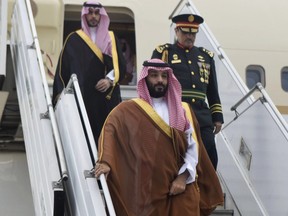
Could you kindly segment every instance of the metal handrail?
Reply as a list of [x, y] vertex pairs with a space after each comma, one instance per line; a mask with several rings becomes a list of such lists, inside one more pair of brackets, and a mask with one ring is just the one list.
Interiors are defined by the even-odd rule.
[[59, 166], [61, 174], [61, 179], [63, 180], [67, 180], [68, 178], [68, 173], [65, 158], [63, 149], [57, 125], [55, 115], [49, 90], [46, 78], [45, 73], [41, 51], [37, 34], [35, 26], [36, 26], [34, 21], [30, 0], [25, 0], [28, 12], [28, 16], [30, 21], [30, 25], [33, 38], [33, 47], [35, 48], [38, 60], [39, 67], [43, 85], [47, 106], [48, 111], [52, 126], [52, 128], [55, 140], [56, 147], [58, 158]]
[[[232, 106], [230, 110], [232, 111], [236, 111], [237, 107], [241, 104], [249, 97], [257, 90], [259, 90], [257, 83], [252, 89], [239, 100], [236, 104]], [[259, 83], [260, 85], [262, 84], [260, 83]]]
[[[259, 82], [257, 83], [256, 83], [254, 87], [246, 94], [234, 105], [230, 108], [230, 110], [235, 112], [235, 118], [225, 125], [222, 129], [222, 130], [226, 128], [227, 127], [241, 115], [245, 112], [251, 107], [258, 101], [260, 100], [264, 105], [268, 105], [268, 106], [273, 113], [270, 112], [270, 113], [275, 121], [276, 121], [278, 126], [288, 141], [288, 126], [286, 122], [283, 117], [274, 104], [272, 100], [261, 83]], [[253, 94], [257, 89], [262, 95], [262, 96], [255, 100], [245, 109], [240, 113], [237, 110], [238, 107]]]
[[274, 115], [271, 116], [274, 118], [274, 120], [278, 122], [278, 126], [281, 130], [285, 136], [288, 141], [288, 125], [284, 118], [275, 105], [265, 89], [261, 83], [257, 83], [257, 88], [261, 93], [262, 94], [264, 99], [265, 99], [266, 104], [268, 104], [272, 111]]
[[7, 40], [7, 15], [8, 1], [6, 0], [1, 0], [0, 7], [0, 48], [1, 52], [0, 57], [0, 75], [2, 74], [6, 74], [6, 50], [7, 44], [6, 46]]
[[[80, 112], [79, 114], [82, 116], [84, 123], [85, 130], [87, 131], [88, 141], [90, 146], [88, 147], [92, 150], [92, 154], [91, 157], [95, 158], [91, 158], [92, 162], [93, 167], [94, 166], [93, 162], [98, 160], [96, 145], [90, 125], [87, 113], [85, 107], [81, 92], [76, 74], [72, 74], [66, 88], [68, 92], [72, 87], [75, 91], [76, 96], [78, 101]], [[105, 199], [109, 213], [110, 216], [116, 216], [116, 215], [113, 204], [107, 184], [106, 179], [104, 174], [103, 174], [101, 175], [100, 176], [100, 180], [102, 187]], [[90, 171], [93, 172], [94, 167]]]

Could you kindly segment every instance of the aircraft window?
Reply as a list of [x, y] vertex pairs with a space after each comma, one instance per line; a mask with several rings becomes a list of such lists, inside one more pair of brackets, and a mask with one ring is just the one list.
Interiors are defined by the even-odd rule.
[[246, 69], [246, 83], [248, 88], [250, 89], [252, 88], [259, 82], [265, 87], [266, 84], [265, 79], [265, 71], [263, 67], [259, 65], [248, 65]]
[[283, 67], [281, 71], [281, 85], [282, 89], [286, 92], [288, 92], [288, 67]]

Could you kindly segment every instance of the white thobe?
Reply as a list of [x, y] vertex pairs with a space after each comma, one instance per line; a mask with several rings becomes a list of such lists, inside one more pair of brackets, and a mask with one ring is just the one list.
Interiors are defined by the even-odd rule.
[[[96, 27], [90, 27], [90, 36], [92, 41], [96, 44]], [[107, 73], [106, 77], [113, 81], [114, 81], [115, 77], [114, 73], [114, 69], [113, 68], [110, 72], [109, 70], [109, 73]]]
[[[187, 170], [190, 174], [186, 181], [186, 185], [195, 181], [196, 173], [196, 168], [198, 161], [198, 155], [196, 143], [192, 136], [192, 133], [195, 133], [192, 126], [192, 123], [190, 123], [190, 127], [185, 132], [187, 140], [188, 145], [186, 153], [184, 157], [183, 156], [184, 162], [178, 173], [178, 176]], [[152, 98], [153, 107], [154, 109], [161, 118], [169, 125], [169, 115], [168, 106], [166, 101], [163, 97], [161, 98]]]

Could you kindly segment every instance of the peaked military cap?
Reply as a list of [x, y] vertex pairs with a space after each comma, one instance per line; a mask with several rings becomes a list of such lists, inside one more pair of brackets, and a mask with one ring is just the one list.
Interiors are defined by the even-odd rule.
[[172, 19], [172, 22], [176, 24], [176, 28], [180, 28], [181, 31], [186, 32], [193, 33], [197, 33], [199, 28], [199, 25], [204, 22], [204, 20], [201, 16], [193, 14], [181, 14], [176, 16], [175, 15]]

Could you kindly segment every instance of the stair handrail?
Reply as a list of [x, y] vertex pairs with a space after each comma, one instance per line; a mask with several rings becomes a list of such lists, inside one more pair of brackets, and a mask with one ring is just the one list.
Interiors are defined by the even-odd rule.
[[[263, 86], [260, 82], [257, 82], [250, 91], [246, 94], [237, 102], [230, 109], [230, 110], [235, 112], [235, 118], [225, 125], [223, 128], [224, 129], [228, 126], [234, 121], [241, 115], [251, 107], [259, 100], [265, 105], [267, 106], [265, 107], [271, 111], [269, 112], [277, 124], [277, 125], [283, 134], [286, 138], [288, 141], [288, 127], [287, 123], [277, 108], [274, 104], [272, 100]], [[259, 99], [254, 100], [249, 106], [240, 113], [237, 110], [238, 107], [256, 91], [257, 89], [261, 94], [262, 95], [257, 98]]]
[[[75, 90], [75, 94], [77, 98], [79, 106], [80, 112], [79, 114], [82, 116], [84, 123], [84, 127], [87, 132], [89, 147], [92, 151], [91, 159], [93, 167], [91, 169], [91, 175], [95, 176], [94, 175], [94, 169], [95, 163], [98, 159], [96, 145], [93, 135], [84, 103], [81, 91], [79, 86], [78, 79], [76, 74], [72, 74], [66, 88], [69, 92], [69, 89], [73, 89]], [[102, 186], [103, 192], [107, 206], [109, 213], [110, 216], [116, 216], [115, 210], [113, 204], [108, 187], [105, 176], [103, 173], [99, 178]]]
[[[253, 86], [240, 100], [234, 105], [229, 109], [232, 111], [236, 111], [239, 106], [249, 97], [257, 90], [258, 90], [258, 86], [257, 84]], [[260, 85], [262, 84], [260, 83], [259, 83]]]
[[7, 40], [7, 15], [8, 1], [6, 0], [1, 0], [0, 7], [0, 46], [1, 53], [0, 54], [0, 75], [6, 73], [6, 50], [7, 44], [6, 46]]
[[45, 71], [41, 52], [40, 45], [38, 38], [33, 15], [30, 0], [25, 0], [26, 5], [27, 7], [28, 17], [30, 22], [30, 26], [33, 38], [33, 42], [32, 46], [35, 48], [38, 60], [39, 67], [43, 85], [47, 107], [52, 126], [52, 128], [55, 140], [55, 144], [57, 152], [59, 167], [61, 175], [61, 180], [67, 180], [68, 178], [68, 173], [64, 154], [58, 128], [57, 125], [53, 106], [47, 81], [45, 74]]

